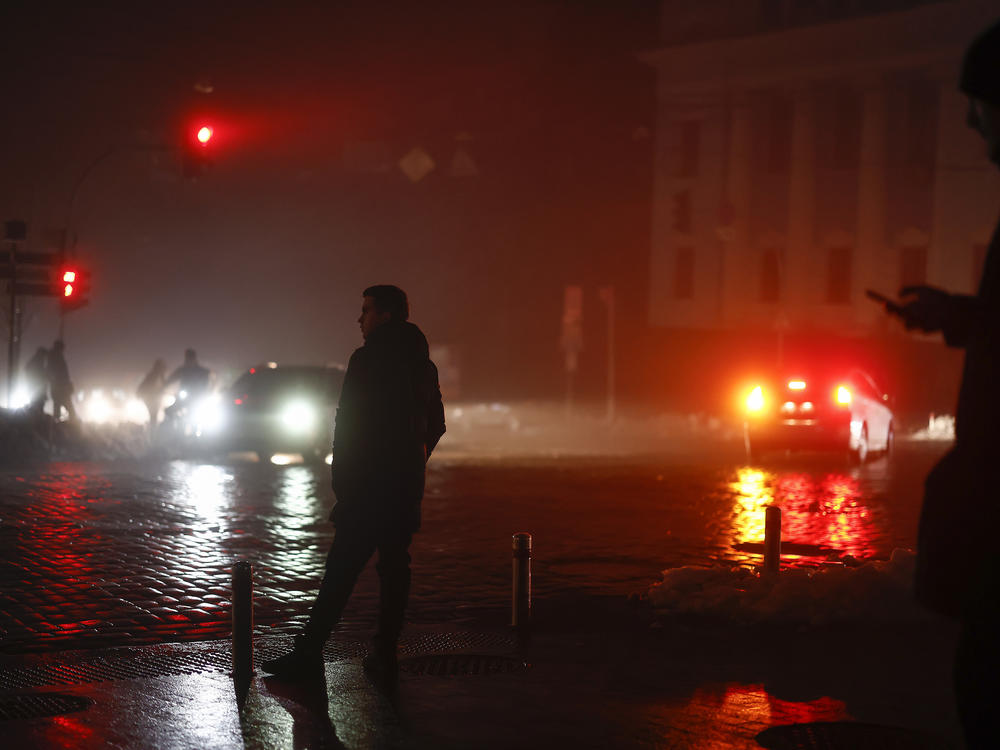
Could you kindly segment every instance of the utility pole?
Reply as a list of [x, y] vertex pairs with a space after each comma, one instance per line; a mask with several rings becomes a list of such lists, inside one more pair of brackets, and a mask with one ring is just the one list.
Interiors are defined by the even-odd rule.
[[566, 384], [566, 415], [568, 419], [572, 414], [574, 377], [577, 369], [579, 353], [583, 347], [582, 317], [583, 313], [583, 287], [576, 285], [566, 285], [564, 292], [564, 304], [562, 324], [562, 335], [560, 343], [565, 355], [565, 366], [567, 378]]
[[599, 288], [599, 295], [607, 310], [607, 400], [606, 415], [609, 422], [614, 421], [616, 409], [615, 361], [616, 357], [615, 343], [615, 290], [613, 285]]
[[20, 339], [20, 308], [18, 304], [17, 267], [17, 242], [22, 241], [26, 238], [26, 222], [13, 220], [5, 222], [5, 238], [8, 242], [9, 252], [8, 272], [3, 275], [8, 277], [9, 306], [8, 317], [9, 332], [8, 341], [8, 356], [7, 389], [6, 404], [9, 408], [12, 402], [15, 376], [17, 370]]

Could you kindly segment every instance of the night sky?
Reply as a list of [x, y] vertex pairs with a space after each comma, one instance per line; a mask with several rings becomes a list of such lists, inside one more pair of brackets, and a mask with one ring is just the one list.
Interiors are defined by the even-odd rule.
[[[48, 249], [53, 231], [69, 225], [77, 237], [76, 255], [94, 273], [91, 305], [67, 318], [67, 358], [78, 386], [133, 386], [157, 356], [176, 366], [189, 345], [225, 380], [256, 362], [344, 362], [361, 340], [356, 321], [365, 285], [396, 282], [411, 295], [412, 318], [435, 344], [448, 346], [462, 367], [463, 391], [473, 397], [558, 394], [562, 362], [558, 342], [564, 284], [585, 285], [588, 345], [581, 367], [599, 384], [604, 330], [596, 289], [611, 282], [619, 289], [625, 333], [643, 320], [648, 247], [653, 75], [635, 54], [656, 44], [656, 2], [628, 2], [240, 4], [144, 3], [70, 9], [7, 9], [2, 13], [4, 113], [1, 126], [0, 218], [29, 221], [29, 249]], [[197, 180], [180, 175], [181, 133], [200, 116], [215, 124], [214, 165]], [[22, 358], [53, 339], [59, 326], [54, 299], [29, 299]], [[396, 164], [415, 147], [429, 154], [436, 168], [415, 183]]]

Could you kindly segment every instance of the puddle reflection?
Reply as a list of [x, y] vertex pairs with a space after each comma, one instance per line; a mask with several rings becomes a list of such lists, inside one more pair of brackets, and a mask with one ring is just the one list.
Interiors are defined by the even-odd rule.
[[738, 549], [752, 549], [764, 543], [764, 510], [769, 505], [778, 505], [782, 510], [782, 533], [783, 557], [794, 560], [850, 555], [859, 559], [871, 557], [878, 553], [878, 544], [887, 532], [885, 515], [879, 502], [873, 499], [873, 485], [869, 482], [862, 482], [860, 471], [820, 473], [797, 471], [775, 471], [750, 467], [738, 469], [736, 479], [729, 484], [734, 500], [732, 511], [731, 544]]
[[175, 499], [192, 506], [202, 519], [211, 524], [217, 524], [224, 519], [225, 511], [230, 506], [234, 477], [225, 467], [211, 464], [192, 464], [175, 460], [170, 467], [172, 478], [178, 488]]

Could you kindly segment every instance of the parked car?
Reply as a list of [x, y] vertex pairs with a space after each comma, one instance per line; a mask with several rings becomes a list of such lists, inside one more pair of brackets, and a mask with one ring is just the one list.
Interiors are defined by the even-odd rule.
[[754, 383], [746, 392], [743, 404], [744, 415], [744, 437], [748, 459], [753, 460], [768, 452], [780, 450], [814, 450], [846, 452], [862, 463], [875, 451], [891, 454], [894, 448], [895, 433], [894, 416], [890, 407], [891, 399], [866, 373], [856, 369], [842, 375], [826, 372], [785, 371], [782, 377], [766, 378]]
[[213, 439], [215, 449], [229, 451], [255, 451], [263, 462], [280, 453], [299, 453], [307, 461], [323, 462], [331, 451], [335, 413], [344, 377], [344, 368], [332, 366], [280, 365], [270, 363], [251, 368], [237, 379], [224, 394], [218, 428]]

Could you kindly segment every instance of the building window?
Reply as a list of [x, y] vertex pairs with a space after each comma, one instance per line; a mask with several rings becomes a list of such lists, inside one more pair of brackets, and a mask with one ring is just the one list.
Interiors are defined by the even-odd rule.
[[692, 232], [692, 200], [691, 191], [686, 190], [675, 193], [672, 198], [672, 226], [674, 230], [679, 233], [688, 234]]
[[836, 247], [828, 249], [826, 301], [831, 304], [846, 304], [850, 302], [851, 291], [852, 249], [848, 247]]
[[907, 246], [900, 249], [900, 286], [913, 286], [926, 284], [927, 246]]
[[680, 122], [679, 132], [676, 176], [682, 178], [691, 178], [697, 175], [699, 168], [699, 155], [701, 135], [701, 123], [697, 121]]
[[860, 104], [857, 96], [853, 92], [841, 90], [834, 99], [836, 109], [834, 113], [835, 120], [831, 167], [842, 169], [853, 169], [858, 163], [860, 144], [860, 123], [861, 119]]
[[789, 169], [791, 154], [793, 107], [792, 103], [787, 97], [776, 95], [770, 100], [767, 110], [767, 170], [772, 173], [785, 173]]
[[761, 256], [760, 283], [760, 291], [759, 298], [761, 302], [772, 303], [779, 301], [781, 296], [781, 264], [779, 251], [775, 249], [765, 249]]
[[937, 91], [928, 81], [912, 81], [906, 89], [906, 123], [904, 135], [905, 163], [910, 166], [930, 166], [935, 162], [938, 107]]
[[676, 249], [674, 276], [674, 299], [691, 299], [694, 295], [694, 248], [685, 247]]
[[977, 292], [980, 286], [984, 269], [988, 246], [985, 244], [977, 244], [973, 246], [972, 267], [972, 289], [973, 293]]

